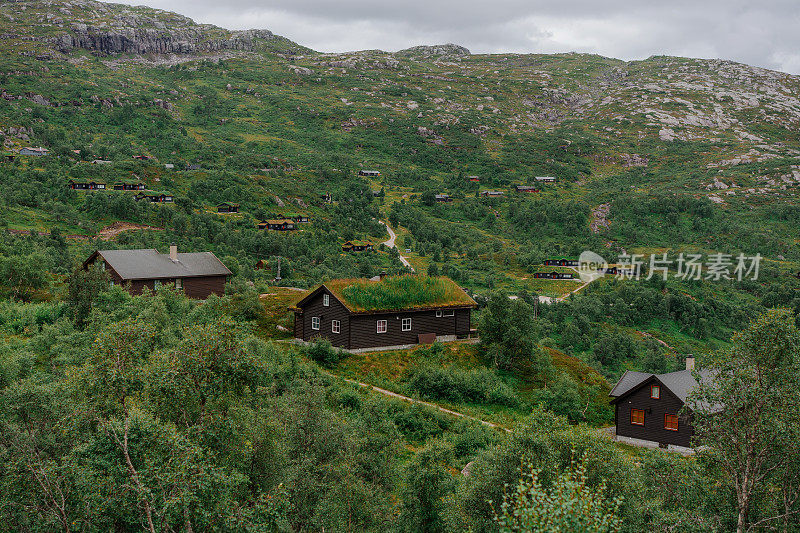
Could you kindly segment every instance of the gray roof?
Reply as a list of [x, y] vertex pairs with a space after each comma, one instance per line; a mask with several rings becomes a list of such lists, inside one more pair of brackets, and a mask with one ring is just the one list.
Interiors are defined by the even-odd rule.
[[[699, 384], [690, 370], [683, 370], [664, 374], [656, 374], [631, 371], [626, 371], [615, 386], [610, 392], [610, 396], [619, 397], [633, 389], [645, 381], [654, 376], [678, 398], [685, 403], [689, 394]], [[708, 370], [699, 370], [700, 380], [704, 382], [713, 378], [712, 372]]]
[[232, 275], [231, 271], [211, 252], [183, 253], [178, 253], [176, 261], [171, 260], [169, 254], [162, 254], [154, 249], [138, 249], [134, 250], [101, 250], [96, 252], [125, 280], [140, 279], [183, 278], [191, 277]]

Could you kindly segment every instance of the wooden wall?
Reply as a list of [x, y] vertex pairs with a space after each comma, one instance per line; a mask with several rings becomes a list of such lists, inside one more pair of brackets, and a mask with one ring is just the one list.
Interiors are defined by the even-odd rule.
[[[687, 447], [691, 447], [691, 438], [694, 434], [690, 419], [683, 416], [679, 417], [678, 431], [664, 429], [665, 414], [677, 415], [683, 406], [683, 402], [672, 393], [663, 385], [651, 378], [617, 401], [615, 411], [616, 431], [617, 435]], [[632, 425], [630, 421], [631, 409], [640, 409], [645, 410], [645, 426]], [[659, 384], [661, 388], [660, 400], [650, 398], [650, 384]]]
[[[310, 341], [316, 338], [326, 338], [335, 346], [349, 349], [350, 319], [349, 311], [330, 293], [324, 289], [303, 305], [303, 313], [295, 313], [295, 333], [300, 332], [303, 341]], [[312, 330], [311, 320], [315, 316], [320, 317], [320, 330]], [[332, 332], [331, 324], [333, 320], [340, 320], [340, 333], [336, 334]], [[323, 305], [323, 294], [328, 294], [330, 298], [328, 307]], [[297, 323], [298, 319], [301, 323]]]

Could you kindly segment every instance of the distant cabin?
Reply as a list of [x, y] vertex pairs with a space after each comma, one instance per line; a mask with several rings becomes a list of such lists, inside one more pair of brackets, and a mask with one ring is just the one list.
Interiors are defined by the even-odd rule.
[[454, 200], [447, 194], [436, 194], [434, 199], [438, 202], [451, 202]]
[[13, 154], [5, 154], [4, 157], [5, 160], [9, 162], [13, 162], [15, 160], [16, 156]]
[[152, 157], [147, 155], [135, 155], [134, 154], [133, 159], [137, 160], [146, 161], [152, 159]]
[[306, 215], [293, 213], [292, 214], [282, 215], [278, 215], [274, 218], [283, 219], [287, 219], [299, 224], [300, 223], [310, 223], [310, 217]]
[[481, 193], [479, 194], [484, 197], [500, 197], [504, 196], [504, 192], [503, 191], [493, 190], [487, 190], [479, 192]]
[[45, 156], [49, 154], [49, 150], [45, 148], [39, 147], [24, 147], [19, 150], [19, 155], [40, 156]]
[[331, 204], [333, 201], [332, 195], [330, 193], [326, 193], [322, 195], [321, 196], [322, 202], [325, 204]]
[[[456, 283], [447, 278], [430, 278], [426, 276], [413, 276], [412, 281], [403, 276], [386, 276], [371, 280], [366, 279], [329, 281], [308, 292], [291, 310], [295, 316], [294, 333], [297, 340], [306, 342], [321, 338], [329, 340], [334, 346], [353, 351], [405, 348], [418, 344], [469, 338], [473, 331], [471, 327], [471, 310], [478, 306]], [[390, 304], [383, 305], [381, 301], [414, 302], [397, 306]], [[410, 290], [417, 291], [406, 298], [396, 291]], [[437, 289], [428, 290], [429, 286]]]
[[183, 292], [191, 298], [204, 299], [212, 294], [223, 295], [228, 277], [233, 274], [212, 252], [178, 253], [176, 246], [172, 245], [168, 254], [162, 254], [154, 249], [116, 250], [97, 250], [82, 264], [85, 270], [91, 265], [97, 265], [109, 274], [112, 285], [119, 284], [134, 295], [141, 294], [146, 287], [152, 291], [163, 285], [170, 285]]
[[104, 165], [111, 164], [114, 162], [109, 160], [107, 160], [95, 159], [91, 161], [91, 164], [96, 165]]
[[534, 179], [538, 182], [556, 182], [557, 178], [556, 177], [548, 176], [538, 176]]
[[117, 182], [113, 184], [113, 190], [126, 191], [143, 191], [146, 187], [144, 183], [127, 181], [123, 182]]
[[541, 190], [534, 186], [526, 185], [516, 185], [515, 188], [517, 192], [533, 193], [537, 193]]
[[346, 252], [357, 252], [374, 251], [374, 244], [368, 241], [363, 241], [354, 240], [345, 242], [342, 246], [342, 250]]
[[554, 272], [537, 272], [533, 274], [533, 278], [548, 279], [575, 279], [574, 274], [567, 272], [568, 273], [552, 271]]
[[544, 261], [544, 265], [549, 266], [567, 266], [572, 267], [579, 266], [579, 260], [561, 259], [547, 259]]
[[263, 259], [259, 259], [256, 263], [254, 267], [257, 270], [268, 269], [269, 267], [268, 261]]
[[360, 170], [358, 173], [359, 176], [366, 177], [378, 177], [382, 174], [378, 171], [374, 170]]
[[194, 171], [195, 170], [200, 170], [201, 168], [202, 167], [198, 164], [187, 164], [186, 166], [186, 170]]
[[[691, 405], [687, 405], [687, 398], [699, 383], [693, 374], [694, 366], [694, 358], [689, 357], [686, 361], [686, 370], [662, 374], [656, 374], [632, 371], [626, 371], [609, 394], [615, 411], [616, 439], [636, 444], [668, 446], [691, 447], [693, 434]], [[711, 382], [715, 377], [711, 372], [702, 370], [697, 373], [703, 383]], [[688, 410], [688, 414], [680, 414], [685, 406]]]
[[259, 222], [258, 229], [262, 230], [283, 231], [291, 231], [296, 230], [296, 226], [294, 220], [284, 219], [271, 219]]
[[238, 203], [224, 202], [217, 205], [217, 213], [238, 213], [240, 205]]
[[70, 189], [75, 190], [106, 190], [106, 184], [102, 182], [97, 182], [89, 180], [74, 180], [70, 179], [68, 183]]
[[164, 165], [165, 169], [170, 170], [174, 170], [175, 167], [174, 164], [166, 164]]
[[473, 182], [480, 182], [480, 177], [476, 176], [467, 176], [468, 181]]
[[154, 203], [169, 203], [173, 202], [173, 196], [169, 194], [163, 193], [147, 193], [141, 192], [133, 197], [137, 201], [141, 200], [145, 200]]

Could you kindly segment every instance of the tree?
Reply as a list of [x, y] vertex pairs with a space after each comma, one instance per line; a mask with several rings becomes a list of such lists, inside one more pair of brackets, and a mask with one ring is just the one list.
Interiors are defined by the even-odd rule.
[[512, 367], [518, 361], [531, 358], [535, 344], [533, 336], [533, 307], [521, 300], [510, 300], [505, 293], [500, 292], [490, 295], [486, 308], [481, 315], [478, 326], [482, 345], [496, 367], [507, 369]]
[[[752, 322], [746, 330], [734, 336], [731, 350], [714, 353], [708, 365], [714, 379], [703, 379], [690, 398], [689, 405], [694, 405], [694, 426], [699, 443], [709, 446], [709, 457], [721, 470], [733, 486], [736, 496], [737, 518], [736, 531], [742, 533], [755, 525], [782, 519], [788, 525], [787, 518], [800, 512], [797, 506], [798, 462], [786, 460], [797, 455], [797, 443], [800, 438], [800, 333], [789, 310], [771, 310]], [[782, 513], [764, 516], [753, 522], [750, 518], [759, 510], [751, 508], [757, 496], [766, 492], [772, 483], [780, 487], [786, 502]]]
[[604, 480], [597, 487], [591, 488], [588, 483], [587, 466], [584, 460], [570, 464], [569, 468], [560, 474], [549, 489], [544, 488], [540, 479], [540, 472], [529, 465], [529, 473], [525, 474], [511, 493], [504, 494], [501, 512], [494, 517], [501, 533], [548, 533], [556, 531], [590, 533], [608, 533], [621, 531], [622, 521], [616, 514], [621, 503], [621, 498], [606, 499], [606, 484]]
[[401, 516], [401, 521], [404, 530], [425, 533], [445, 532], [445, 525], [443, 517], [445, 509], [444, 497], [454, 489], [455, 481], [447, 468], [452, 459], [452, 450], [449, 445], [436, 441], [421, 450], [416, 454], [406, 470], [405, 487], [403, 495], [403, 510]]
[[40, 254], [36, 253], [28, 255], [16, 255], [5, 257], [0, 257], [0, 277], [6, 285], [10, 288], [13, 295], [18, 298], [27, 298], [33, 290], [44, 287], [47, 282], [47, 273], [48, 261]]
[[70, 276], [67, 283], [68, 289], [67, 302], [71, 309], [73, 318], [77, 327], [82, 328], [91, 311], [93, 304], [100, 293], [108, 286], [109, 282], [108, 274], [93, 266], [87, 270], [79, 269], [75, 270]]

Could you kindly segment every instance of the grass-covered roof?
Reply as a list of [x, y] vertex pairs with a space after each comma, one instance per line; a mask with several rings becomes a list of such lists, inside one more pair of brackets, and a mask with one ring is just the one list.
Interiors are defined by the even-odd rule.
[[398, 276], [388, 276], [378, 282], [364, 279], [340, 279], [329, 281], [324, 284], [351, 312], [393, 311], [407, 309], [419, 309], [458, 306], [476, 306], [475, 302], [451, 279], [444, 277], [432, 277], [421, 275], [402, 275]]

